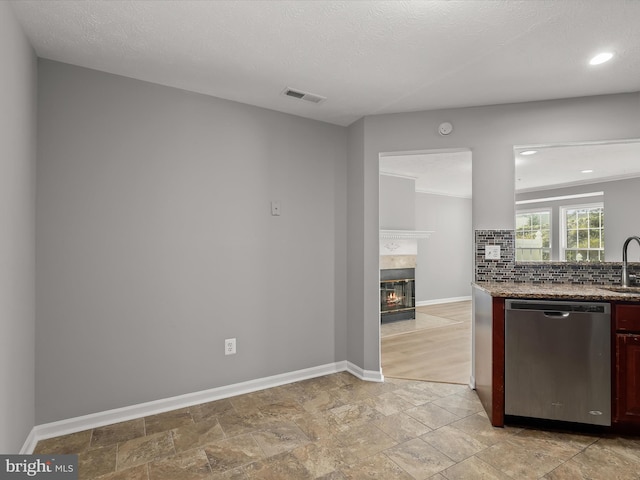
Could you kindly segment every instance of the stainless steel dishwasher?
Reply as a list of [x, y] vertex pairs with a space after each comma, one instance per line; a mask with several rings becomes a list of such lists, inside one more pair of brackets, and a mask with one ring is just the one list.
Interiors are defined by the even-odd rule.
[[505, 414], [528, 417], [600, 425], [611, 425], [611, 349], [610, 304], [598, 303], [507, 299], [505, 305]]

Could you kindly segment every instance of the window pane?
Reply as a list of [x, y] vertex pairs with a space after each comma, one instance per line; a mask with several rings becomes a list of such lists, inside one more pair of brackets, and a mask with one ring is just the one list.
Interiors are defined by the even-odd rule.
[[562, 209], [563, 213], [564, 230], [567, 236], [563, 240], [563, 256], [566, 261], [574, 261], [597, 262], [604, 261], [604, 208], [601, 203], [597, 205]]
[[588, 246], [588, 230], [582, 229], [578, 231], [578, 247], [581, 248], [587, 248]]
[[549, 261], [551, 257], [550, 250], [550, 211], [541, 210], [543, 211], [521, 212], [516, 214], [516, 260], [523, 261]]
[[586, 211], [582, 210], [579, 210], [577, 216], [578, 228], [587, 228], [588, 226], [588, 215]]

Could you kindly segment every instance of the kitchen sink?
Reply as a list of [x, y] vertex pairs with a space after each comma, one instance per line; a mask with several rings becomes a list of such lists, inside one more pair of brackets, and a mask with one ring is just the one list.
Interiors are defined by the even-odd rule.
[[619, 286], [601, 286], [603, 287], [598, 287], [605, 290], [621, 293], [638, 294], [640, 294], [640, 286], [631, 286], [627, 287]]

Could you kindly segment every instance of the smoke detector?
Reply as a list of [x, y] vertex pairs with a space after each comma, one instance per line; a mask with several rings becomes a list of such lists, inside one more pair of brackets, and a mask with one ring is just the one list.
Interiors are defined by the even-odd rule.
[[308, 101], [312, 103], [318, 104], [326, 100], [326, 97], [319, 95], [307, 92], [302, 91], [298, 89], [294, 89], [286, 86], [282, 93], [287, 96], [298, 99]]

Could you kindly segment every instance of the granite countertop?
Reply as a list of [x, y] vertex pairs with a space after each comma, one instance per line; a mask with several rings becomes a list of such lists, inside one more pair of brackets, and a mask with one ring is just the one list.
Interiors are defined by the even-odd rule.
[[603, 301], [615, 301], [636, 302], [640, 303], [640, 289], [636, 292], [617, 292], [606, 290], [606, 286], [563, 284], [534, 284], [499, 282], [473, 282], [474, 285], [489, 293], [492, 297], [515, 298], [552, 299]]

